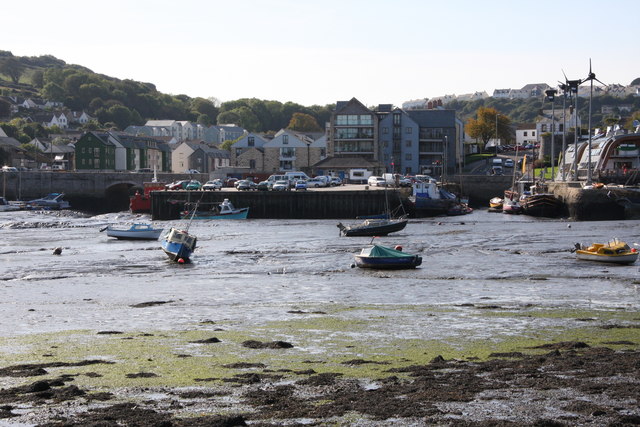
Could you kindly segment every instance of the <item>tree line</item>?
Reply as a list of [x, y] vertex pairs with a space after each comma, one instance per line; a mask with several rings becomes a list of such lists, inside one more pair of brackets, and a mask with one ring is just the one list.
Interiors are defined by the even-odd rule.
[[[100, 127], [123, 130], [130, 125], [143, 125], [148, 119], [168, 119], [189, 121], [207, 126], [215, 124], [236, 124], [252, 132], [273, 132], [293, 126], [302, 131], [322, 131], [322, 126], [329, 118], [334, 105], [308, 107], [295, 103], [250, 98], [220, 103], [214, 98], [190, 97], [186, 95], [170, 95], [159, 92], [153, 84], [126, 79], [122, 80], [96, 73], [82, 66], [72, 65], [48, 55], [37, 57], [17, 57], [6, 51], [0, 51], [0, 89], [3, 81], [12, 83], [12, 91], [20, 86], [31, 87], [44, 99], [63, 103], [66, 108], [77, 111], [84, 111], [96, 118]], [[31, 91], [28, 96], [33, 96]]]

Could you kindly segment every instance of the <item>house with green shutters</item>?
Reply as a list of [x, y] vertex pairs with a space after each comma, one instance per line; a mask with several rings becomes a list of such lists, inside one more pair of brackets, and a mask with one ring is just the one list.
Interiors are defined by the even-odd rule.
[[151, 137], [137, 136], [115, 132], [86, 132], [75, 144], [77, 170], [131, 171], [136, 171], [142, 169], [151, 169], [160, 172], [167, 172], [171, 170], [171, 149], [165, 142], [157, 140]]

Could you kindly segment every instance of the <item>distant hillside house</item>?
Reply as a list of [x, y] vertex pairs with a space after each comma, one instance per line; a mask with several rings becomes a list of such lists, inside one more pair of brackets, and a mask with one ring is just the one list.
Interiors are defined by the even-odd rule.
[[148, 120], [144, 126], [129, 126], [124, 131], [131, 134], [143, 134], [156, 137], [174, 137], [179, 142], [194, 140], [201, 140], [207, 143], [218, 145], [227, 140], [235, 140], [245, 133], [244, 129], [238, 126], [230, 125], [205, 126], [187, 121], [163, 120]]
[[532, 144], [536, 144], [538, 141], [536, 125], [535, 123], [524, 123], [516, 126], [516, 144], [520, 146], [525, 145]]

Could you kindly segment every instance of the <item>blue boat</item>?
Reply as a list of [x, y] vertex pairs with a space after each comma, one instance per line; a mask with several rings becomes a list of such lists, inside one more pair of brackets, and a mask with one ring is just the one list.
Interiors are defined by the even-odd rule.
[[[193, 211], [188, 209], [183, 212], [182, 219], [186, 219], [190, 218], [197, 219], [246, 219], [248, 215], [249, 209], [248, 207], [242, 208], [235, 208], [233, 204], [226, 197], [221, 203], [214, 205], [212, 209], [201, 211], [197, 210]], [[203, 203], [199, 203], [201, 206]]]
[[188, 231], [180, 230], [172, 227], [169, 231], [163, 238], [161, 244], [163, 250], [171, 260], [181, 263], [189, 262], [192, 254], [196, 247], [197, 239], [195, 236], [189, 234]]
[[415, 213], [419, 216], [431, 216], [446, 215], [450, 209], [458, 203], [456, 196], [438, 185], [435, 179], [430, 179], [427, 181], [419, 181], [413, 184], [413, 192], [409, 199], [414, 205]]
[[362, 249], [360, 255], [355, 255], [356, 266], [360, 268], [381, 269], [408, 269], [415, 268], [422, 264], [422, 257], [406, 253], [401, 250], [402, 248], [398, 246], [394, 249], [380, 245], [374, 245]]

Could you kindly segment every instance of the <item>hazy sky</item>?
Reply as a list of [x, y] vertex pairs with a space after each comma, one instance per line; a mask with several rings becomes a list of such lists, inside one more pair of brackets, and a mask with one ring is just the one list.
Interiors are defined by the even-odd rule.
[[590, 57], [598, 79], [606, 83], [628, 84], [640, 75], [640, 38], [636, 24], [639, 3], [634, 0], [583, 1], [468, 0], [214, 0], [150, 1], [146, 0], [78, 1], [4, 1], [0, 13], [0, 48], [19, 56], [52, 55], [70, 64], [80, 64], [95, 72], [118, 78], [154, 83], [160, 92], [218, 98], [222, 102], [247, 97], [320, 106], [356, 97], [366, 105], [389, 103], [399, 106], [406, 100], [481, 91], [492, 93], [495, 88], [520, 88], [529, 82], [554, 84], [563, 78], [563, 70], [571, 80], [587, 77]]

